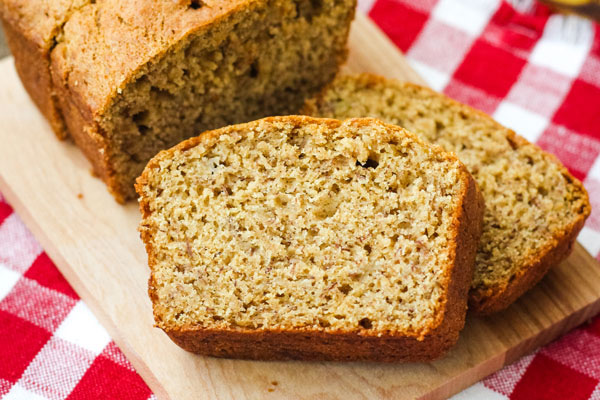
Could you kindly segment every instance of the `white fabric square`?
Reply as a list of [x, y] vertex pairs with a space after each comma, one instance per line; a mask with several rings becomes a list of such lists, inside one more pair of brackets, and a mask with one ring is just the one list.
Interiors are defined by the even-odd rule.
[[600, 232], [598, 232], [585, 226], [584, 226], [579, 234], [577, 239], [584, 248], [594, 257], [598, 256], [600, 252]]
[[600, 182], [600, 156], [598, 156], [595, 160], [586, 177], [586, 179], [588, 178], [592, 178]]
[[495, 119], [501, 124], [513, 130], [518, 134], [524, 137], [531, 142], [535, 142], [541, 135], [547, 126], [548, 124], [548, 120], [542, 116], [506, 101], [503, 101], [494, 112], [493, 117]]
[[0, 261], [10, 268], [22, 273], [26, 271], [41, 252], [42, 248], [20, 219], [16, 213], [12, 213], [0, 226]]
[[14, 384], [11, 388], [9, 392], [3, 397], [3, 400], [47, 400], [47, 398], [45, 397], [29, 391], [22, 387], [18, 384]]
[[600, 382], [595, 388], [593, 392], [591, 394], [589, 398], [589, 400], [600, 400]]
[[536, 0], [512, 0], [508, 2], [510, 3], [510, 5], [518, 11], [522, 13], [526, 13], [534, 11], [533, 10], [533, 8], [536, 4]]
[[479, 382], [450, 398], [452, 400], [473, 400], [477, 399], [494, 400], [508, 400], [508, 397], [498, 393], [486, 387], [480, 382]]
[[600, 56], [597, 56], [592, 53], [589, 53], [587, 58], [583, 65], [578, 78], [582, 80], [595, 86], [599, 85], [598, 84], [598, 78], [600, 75]]
[[21, 275], [14, 271], [10, 269], [2, 263], [0, 261], [0, 301], [5, 298], [12, 289], [19, 279]]
[[549, 18], [541, 38], [536, 44], [529, 59], [529, 62], [546, 67], [569, 77], [576, 77], [584, 63], [593, 41], [593, 30], [592, 22], [580, 17], [555, 14]]
[[485, 386], [503, 395], [508, 396], [512, 393], [516, 385], [520, 380], [539, 351], [538, 349], [533, 353], [525, 356], [495, 373], [485, 379]]
[[435, 18], [458, 29], [465, 31], [472, 35], [479, 35], [487, 24], [490, 18], [500, 4], [498, 0], [440, 0], [437, 4], [432, 13]]
[[79, 301], [74, 307], [59, 327], [55, 334], [56, 336], [69, 342], [77, 345], [90, 351], [96, 355], [100, 354], [106, 346], [111, 340], [110, 336], [83, 302]]
[[357, 9], [365, 14], [368, 14], [373, 6], [376, 0], [358, 0]]
[[441, 91], [445, 88], [448, 83], [450, 79], [450, 75], [447, 74], [418, 61], [414, 60], [409, 60], [410, 63], [419, 74], [422, 78], [423, 77], [428, 84], [431, 88], [437, 91]]
[[41, 394], [49, 398], [59, 399], [66, 398], [72, 391], [79, 382], [94, 360], [94, 355], [87, 350], [58, 338], [54, 335], [37, 355], [29, 365], [21, 377], [17, 384], [28, 390]]
[[442, 22], [430, 18], [409, 50], [406, 54], [409, 60], [415, 60], [430, 66], [434, 66], [437, 70], [442, 71], [451, 76], [460, 64], [471, 47], [474, 38], [464, 32]]
[[545, 67], [529, 63], [528, 62], [521, 72], [517, 81], [512, 87], [505, 100], [550, 119], [561, 104], [572, 86], [572, 79], [564, 75]]

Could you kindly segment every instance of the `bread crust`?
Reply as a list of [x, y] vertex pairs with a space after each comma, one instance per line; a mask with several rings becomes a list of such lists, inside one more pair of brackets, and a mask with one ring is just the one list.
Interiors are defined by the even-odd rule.
[[[384, 362], [432, 360], [445, 354], [458, 340], [459, 332], [464, 326], [468, 292], [472, 278], [477, 247], [482, 228], [484, 207], [483, 198], [474, 180], [461, 163], [463, 190], [460, 196], [461, 202], [452, 223], [451, 250], [454, 254], [453, 263], [446, 268], [446, 296], [443, 301], [442, 310], [436, 317], [434, 323], [422, 332], [408, 334], [393, 332], [375, 332], [362, 328], [349, 331], [311, 328], [284, 329], [253, 329], [234, 327], [227, 329], [204, 328], [200, 326], [168, 327], [161, 319], [156, 291], [157, 284], [153, 271], [158, 259], [152, 244], [152, 238], [155, 232], [145, 227], [144, 221], [151, 216], [150, 199], [145, 196], [144, 188], [148, 183], [153, 170], [158, 168], [161, 161], [170, 158], [175, 152], [181, 152], [201, 144], [211, 145], [219, 135], [226, 133], [232, 126], [206, 132], [197, 137], [189, 139], [170, 149], [161, 152], [151, 160], [136, 183], [142, 220], [139, 230], [148, 255], [148, 261], [151, 272], [148, 292], [152, 301], [156, 326], [161, 327], [174, 342], [186, 350], [209, 356], [231, 358], [243, 358], [261, 360], [291, 360], [368, 361]], [[298, 125], [310, 123], [326, 124], [333, 128], [339, 127], [342, 122], [331, 119], [319, 119], [301, 116], [266, 118], [258, 121], [273, 122], [286, 122]], [[358, 125], [377, 123], [395, 130], [403, 129], [392, 125], [387, 125], [377, 120], [364, 118], [351, 121]], [[421, 139], [409, 133], [414, 140], [423, 143]], [[447, 153], [447, 157], [457, 160], [454, 155]], [[440, 147], [434, 147], [434, 151], [443, 152]]]
[[[504, 310], [526, 292], [538, 283], [550, 269], [568, 257], [579, 232], [582, 228], [591, 211], [588, 195], [586, 190], [579, 180], [573, 177], [564, 165], [553, 155], [545, 152], [534, 144], [498, 123], [485, 113], [448, 97], [433, 90], [413, 83], [396, 81], [372, 74], [365, 73], [354, 76], [357, 80], [368, 85], [386, 85], [392, 82], [426, 92], [431, 96], [442, 97], [451, 105], [461, 109], [466, 115], [475, 115], [489, 120], [500, 129], [507, 131], [507, 137], [516, 147], [527, 146], [535, 146], [550, 161], [556, 164], [564, 175], [582, 194], [585, 205], [575, 219], [569, 223], [564, 230], [554, 232], [553, 236], [537, 255], [526, 260], [511, 280], [503, 284], [483, 289], [479, 288], [471, 288], [469, 295], [469, 310], [477, 315], [483, 316], [488, 315]], [[302, 111], [303, 114], [312, 115], [316, 113], [318, 109], [317, 104], [336, 82], [332, 82], [324, 88], [318, 96], [307, 101]]]
[[65, 139], [67, 134], [61, 113], [56, 101], [51, 82], [49, 49], [37, 42], [12, 21], [5, 14], [0, 13], [7, 42], [14, 58], [15, 68], [23, 84], [31, 99], [48, 121], [58, 139]]

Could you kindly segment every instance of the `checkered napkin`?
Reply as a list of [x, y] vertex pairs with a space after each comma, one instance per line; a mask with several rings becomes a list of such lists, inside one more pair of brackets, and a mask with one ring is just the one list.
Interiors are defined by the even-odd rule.
[[0, 195], [0, 397], [5, 400], [82, 399], [125, 399], [138, 400], [155, 399], [150, 390], [90, 311], [64, 278], [17, 215]]
[[[411, 64], [434, 88], [490, 114], [499, 121], [557, 156], [585, 184], [594, 210], [578, 239], [595, 258], [600, 258], [600, 28], [591, 22], [577, 17], [552, 14], [547, 8], [529, 1], [469, 0], [359, 0], [359, 8], [370, 16], [406, 54]], [[85, 305], [61, 275], [18, 217], [0, 195], [0, 397], [7, 399], [153, 399], [151, 392]], [[459, 394], [456, 399], [600, 399], [600, 316], [533, 354], [525, 357]]]

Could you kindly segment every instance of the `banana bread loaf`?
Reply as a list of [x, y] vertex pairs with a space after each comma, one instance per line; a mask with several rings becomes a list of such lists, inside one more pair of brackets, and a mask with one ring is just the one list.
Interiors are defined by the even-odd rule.
[[139, 228], [148, 253], [151, 276], [149, 286], [156, 324], [184, 349], [212, 356], [275, 359], [367, 360], [375, 361], [424, 360], [438, 357], [456, 341], [464, 323], [467, 296], [483, 216], [483, 200], [473, 179], [456, 157], [428, 145], [402, 129], [370, 119], [340, 121], [293, 116], [271, 118], [206, 132], [152, 158], [136, 185], [143, 219]]
[[304, 101], [334, 77], [340, 63], [345, 59], [347, 35], [357, 0], [188, 0], [162, 1], [140, 0], [66, 0], [42, 1], [2, 0], [0, 4], [0, 13], [15, 60], [17, 69], [27, 90], [60, 137], [70, 136], [92, 162], [95, 173], [105, 181], [119, 202], [135, 197], [133, 183], [149, 159], [158, 152], [202, 131], [266, 116], [298, 112]]
[[470, 293], [470, 309], [481, 314], [489, 314], [504, 309], [541, 279], [549, 268], [567, 257], [578, 234], [591, 210], [586, 190], [557, 159], [496, 122], [487, 115], [426, 88], [364, 74], [357, 76], [340, 76], [314, 100], [308, 102], [305, 112], [310, 115], [335, 118], [374, 117], [405, 127], [428, 141], [442, 146], [445, 150], [454, 152], [467, 167], [479, 185], [486, 203], [483, 232], [476, 259], [475, 274]]

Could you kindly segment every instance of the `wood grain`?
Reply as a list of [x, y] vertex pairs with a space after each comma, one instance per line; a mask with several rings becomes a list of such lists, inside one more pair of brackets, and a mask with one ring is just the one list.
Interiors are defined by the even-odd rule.
[[[570, 258], [552, 271], [542, 282], [508, 310], [496, 316], [484, 319], [469, 317], [459, 343], [445, 358], [432, 363], [404, 364], [384, 364], [295, 362], [261, 362], [213, 359], [187, 353], [172, 343], [163, 332], [153, 327], [151, 308], [146, 292], [149, 272], [146, 265], [146, 256], [136, 230], [139, 219], [137, 204], [118, 205], [107, 192], [105, 186], [90, 174], [90, 165], [73, 144], [57, 141], [45, 121], [33, 106], [20, 84], [10, 58], [0, 63], [0, 189], [38, 239], [59, 268], [96, 315], [159, 398], [186, 399], [196, 398], [219, 399], [238, 399], [277, 398], [308, 399], [444, 398], [459, 391], [503, 366], [579, 324], [600, 311], [600, 269], [598, 263], [578, 244]], [[393, 46], [366, 18], [359, 15], [350, 38], [351, 54], [347, 69], [353, 71], [365, 70], [420, 82], [420, 78], [409, 67]]]

